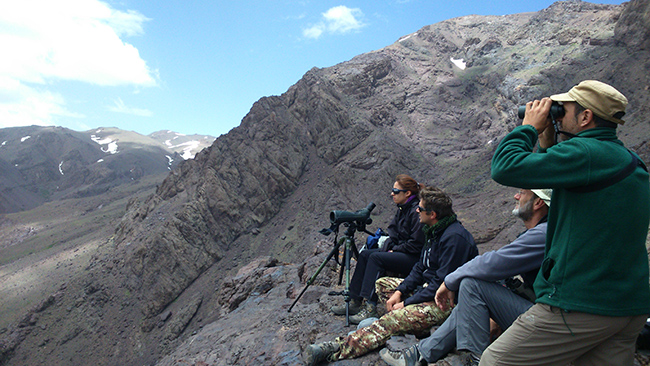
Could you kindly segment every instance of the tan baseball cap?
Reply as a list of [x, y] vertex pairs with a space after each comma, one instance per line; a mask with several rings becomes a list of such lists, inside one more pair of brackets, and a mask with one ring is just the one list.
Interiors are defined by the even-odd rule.
[[550, 100], [561, 102], [576, 102], [585, 108], [590, 110], [599, 117], [609, 121], [623, 125], [626, 122], [621, 119], [625, 114], [625, 111], [628, 101], [626, 97], [612, 86], [596, 80], [586, 80], [571, 88], [567, 93], [552, 95]]
[[550, 207], [551, 203], [552, 191], [552, 189], [531, 189], [532, 192], [540, 198], [546, 203], [546, 205]]

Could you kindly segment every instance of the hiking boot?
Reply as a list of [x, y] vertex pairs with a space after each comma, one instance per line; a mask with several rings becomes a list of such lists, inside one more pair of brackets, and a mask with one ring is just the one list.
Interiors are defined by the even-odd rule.
[[417, 338], [415, 339], [421, 340], [427, 338], [431, 335], [431, 333], [430, 329], [424, 329], [426, 330], [414, 331], [410, 332]]
[[329, 356], [330, 356], [339, 350], [339, 344], [335, 342], [326, 342], [322, 343], [309, 345], [305, 351], [305, 363], [309, 366], [317, 365], [322, 362], [327, 360]]
[[470, 351], [459, 351], [460, 357], [461, 366], [478, 366], [480, 361], [480, 356]]
[[446, 357], [442, 360], [438, 361], [435, 365], [440, 366], [478, 366], [480, 361], [480, 357], [472, 352], [463, 350], [456, 353], [451, 353]]
[[[362, 305], [362, 299], [351, 299], [349, 303], [349, 315], [354, 315], [358, 313], [361, 309]], [[331, 310], [334, 314], [339, 315], [345, 315], [346, 313], [346, 305], [344, 302], [342, 305], [338, 305], [331, 307]]]
[[420, 355], [419, 351], [416, 345], [414, 345], [406, 349], [399, 351], [392, 351], [387, 348], [382, 349], [379, 353], [380, 357], [387, 363], [392, 366], [416, 366], [427, 365], [426, 360], [422, 359]]
[[358, 324], [363, 320], [367, 318], [374, 317], [378, 317], [376, 306], [376, 304], [372, 304], [368, 302], [366, 302], [365, 306], [355, 315], [354, 316], [350, 316], [349, 319], [350, 323], [354, 324]]

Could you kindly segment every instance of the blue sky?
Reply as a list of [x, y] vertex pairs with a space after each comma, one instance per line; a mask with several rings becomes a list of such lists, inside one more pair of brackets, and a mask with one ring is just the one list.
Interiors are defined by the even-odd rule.
[[[357, 55], [382, 48], [423, 27], [447, 19], [470, 14], [497, 15], [537, 11], [552, 5], [552, 0], [480, 0], [448, 1], [428, 0], [337, 1], [241, 0], [237, 1], [147, 0], [100, 1], [96, 0], [0, 0], [0, 49], [4, 50], [0, 62], [0, 128], [30, 125], [57, 125], [80, 131], [103, 127], [115, 127], [147, 134], [160, 130], [171, 130], [186, 134], [204, 134], [218, 136], [237, 126], [255, 101], [265, 96], [282, 94], [312, 67], [327, 67], [350, 59]], [[621, 4], [619, 0], [609, 0], [597, 3]]]

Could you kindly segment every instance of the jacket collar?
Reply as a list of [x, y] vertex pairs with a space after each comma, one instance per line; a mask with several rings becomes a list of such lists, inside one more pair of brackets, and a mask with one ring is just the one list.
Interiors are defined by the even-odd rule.
[[623, 145], [623, 144], [618, 138], [616, 133], [616, 129], [612, 128], [604, 127], [596, 127], [581, 132], [576, 135], [576, 137], [587, 138], [592, 138], [603, 141], [611, 141]]
[[417, 200], [417, 196], [416, 195], [412, 195], [406, 203], [402, 204], [397, 204], [398, 208], [400, 208], [400, 210], [402, 210], [406, 208], [410, 208], [416, 205], [419, 205], [419, 200]]

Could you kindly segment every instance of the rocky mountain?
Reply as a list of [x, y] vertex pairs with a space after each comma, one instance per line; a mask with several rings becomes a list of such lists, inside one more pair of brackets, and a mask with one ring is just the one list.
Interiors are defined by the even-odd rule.
[[[386, 47], [325, 69], [312, 69], [282, 95], [259, 99], [239, 126], [216, 140], [211, 146], [177, 166], [150, 196], [131, 199], [113, 235], [100, 243], [85, 258], [83, 268], [69, 273], [63, 283], [40, 290], [43, 296], [0, 332], [0, 361], [7, 365], [116, 365], [169, 365], [300, 364], [300, 352], [310, 342], [328, 340], [348, 331], [341, 319], [327, 315], [327, 309], [336, 299], [326, 295], [336, 285], [336, 267], [332, 261], [290, 313], [286, 311], [332, 246], [332, 238], [323, 237], [317, 230], [329, 226], [330, 210], [357, 210], [375, 201], [371, 229], [385, 225], [394, 212], [388, 193], [396, 174], [408, 173], [422, 183], [440, 186], [451, 194], [458, 217], [473, 234], [483, 252], [509, 242], [522, 228], [511, 216], [513, 188], [499, 186], [490, 179], [490, 159], [499, 140], [518, 124], [517, 106], [536, 98], [564, 91], [584, 79], [598, 79], [616, 86], [630, 100], [626, 124], [619, 129], [620, 138], [646, 161], [650, 161], [649, 122], [645, 107], [650, 106], [649, 0], [634, 0], [620, 6], [602, 5], [573, 0], [558, 2], [540, 12], [499, 16], [465, 16], [424, 27]], [[340, 364], [381, 364], [375, 352]]]
[[32, 126], [0, 129], [0, 214], [25, 210], [36, 207], [45, 202], [76, 197], [88, 197], [102, 194], [113, 187], [139, 179], [145, 176], [166, 173], [185, 159], [193, 158], [195, 154], [212, 143], [214, 138], [207, 136], [185, 136], [169, 131], [160, 131], [147, 136], [114, 128], [100, 128], [89, 131], [79, 132], [60, 127], [49, 127]]

